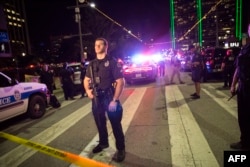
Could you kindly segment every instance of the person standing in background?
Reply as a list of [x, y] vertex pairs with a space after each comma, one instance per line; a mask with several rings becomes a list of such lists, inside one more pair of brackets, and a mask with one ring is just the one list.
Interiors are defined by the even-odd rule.
[[180, 75], [181, 63], [177, 56], [176, 51], [174, 51], [174, 56], [171, 60], [172, 68], [172, 72], [170, 82], [170, 84], [176, 84], [172, 81], [174, 80], [174, 77], [176, 74], [179, 81], [180, 84], [184, 84], [184, 83], [181, 79]]
[[200, 97], [200, 91], [201, 89], [200, 84], [204, 67], [203, 58], [201, 54], [199, 52], [198, 48], [193, 45], [190, 45], [188, 50], [193, 54], [192, 59], [192, 81], [194, 82], [195, 88], [195, 93], [194, 93], [189, 96], [192, 96], [192, 99], [199, 99]]
[[53, 82], [54, 84], [53, 72], [52, 74], [49, 70], [49, 66], [48, 64], [44, 64], [42, 67], [42, 70], [40, 72], [40, 82], [46, 84], [47, 87], [51, 95], [52, 93], [53, 95]]
[[41, 76], [40, 75], [40, 74], [42, 70], [42, 66], [40, 62], [37, 62], [35, 69], [35, 75]]
[[59, 77], [60, 75], [60, 81], [63, 89], [65, 100], [71, 99], [69, 100], [74, 100], [73, 93], [74, 93], [73, 80], [73, 74], [74, 72], [72, 68], [68, 67], [68, 63], [66, 61], [63, 65], [63, 67], [60, 72]]
[[228, 49], [226, 53], [226, 55], [223, 59], [221, 66], [221, 69], [223, 73], [224, 79], [224, 83], [223, 88], [231, 87], [232, 80], [235, 68], [234, 67], [235, 56], [233, 54], [233, 50], [229, 49]]
[[165, 61], [164, 60], [160, 60], [158, 64], [159, 64], [159, 75], [160, 77], [164, 77], [165, 75]]

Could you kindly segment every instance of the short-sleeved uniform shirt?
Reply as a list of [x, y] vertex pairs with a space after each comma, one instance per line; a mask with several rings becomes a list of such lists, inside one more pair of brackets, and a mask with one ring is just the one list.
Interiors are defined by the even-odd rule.
[[98, 89], [105, 90], [111, 87], [112, 85], [115, 81], [116, 80], [120, 78], [123, 78], [122, 64], [120, 63], [115, 59], [111, 57], [106, 56], [104, 59], [95, 59], [89, 63], [86, 73], [86, 77], [91, 78], [90, 68], [92, 67], [93, 75], [94, 79], [94, 83], [96, 84]]
[[61, 70], [59, 75], [60, 75], [62, 79], [62, 83], [65, 84], [69, 84], [73, 83], [71, 78], [71, 74], [72, 76], [74, 72], [72, 68], [70, 67], [66, 67], [68, 68], [64, 68]]
[[[195, 62], [200, 62], [200, 65], [196, 67], [201, 68], [202, 68], [203, 59], [202, 55], [201, 55], [197, 53], [195, 53], [192, 57], [192, 63]], [[194, 66], [194, 68], [195, 68], [195, 67]]]
[[203, 63], [203, 59], [202, 55], [201, 55], [197, 53], [195, 53], [192, 58], [192, 63], [197, 62], [201, 63], [200, 64], [192, 67], [192, 80], [195, 82], [200, 82], [202, 75]]
[[238, 73], [239, 81], [238, 90], [246, 95], [250, 96], [250, 43], [248, 44], [246, 44], [241, 50], [239, 54], [236, 59], [236, 68], [238, 68]]

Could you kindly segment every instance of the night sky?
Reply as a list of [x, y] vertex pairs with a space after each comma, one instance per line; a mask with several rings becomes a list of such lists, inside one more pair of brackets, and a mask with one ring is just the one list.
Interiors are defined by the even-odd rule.
[[99, 4], [101, 9], [115, 20], [119, 22], [127, 28], [132, 30], [132, 32], [139, 32], [143, 34], [147, 33], [152, 34], [152, 38], [156, 38], [165, 35], [169, 33], [169, 24], [170, 20], [169, 15], [170, 15], [169, 8], [169, 0], [146, 1], [144, 0], [123, 1], [113, 0], [109, 0], [110, 3], [107, 3], [107, 1], [101, 0], [95, 0], [98, 8]]
[[[121, 0], [95, 0], [94, 2], [97, 8], [119, 23], [123, 26], [135, 33], [139, 32], [143, 34], [151, 34], [153, 38], [158, 38], [164, 35], [169, 34], [169, 1], [167, 0], [148, 1], [142, 0], [125, 1]], [[67, 9], [67, 6], [72, 6], [76, 4], [76, 0], [25, 0], [26, 4], [27, 15], [27, 19], [29, 26], [30, 37], [32, 42], [44, 41], [48, 40], [50, 35], [58, 35], [73, 34], [77, 33], [78, 29], [77, 24], [74, 20], [74, 9]], [[84, 11], [84, 8], [80, 9]]]
[[51, 0], [53, 1], [45, 0], [26, 0], [26, 13], [29, 31], [30, 37], [32, 42], [48, 41], [49, 37], [49, 36], [67, 34], [76, 31], [77, 27], [77, 25], [74, 21], [74, 12], [73, 10], [69, 10], [65, 7], [69, 6], [74, 5], [67, 2], [69, 0]]

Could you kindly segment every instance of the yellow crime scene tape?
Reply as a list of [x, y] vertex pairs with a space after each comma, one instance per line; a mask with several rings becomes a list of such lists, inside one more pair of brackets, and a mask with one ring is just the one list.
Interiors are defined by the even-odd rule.
[[26, 146], [39, 151], [43, 153], [68, 162], [73, 163], [79, 166], [84, 167], [110, 167], [112, 166], [99, 162], [95, 161], [91, 159], [85, 158], [75, 154], [64, 151], [47, 146], [34, 142], [18, 137], [2, 132], [0, 132], [0, 137], [4, 138], [9, 140]]

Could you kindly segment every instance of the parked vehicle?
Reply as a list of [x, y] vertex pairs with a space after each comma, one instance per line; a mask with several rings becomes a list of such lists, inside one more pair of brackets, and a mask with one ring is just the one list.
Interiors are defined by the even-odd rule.
[[203, 80], [205, 80], [205, 81], [210, 78], [218, 77], [220, 78], [222, 72], [221, 67], [222, 62], [224, 57], [226, 54], [226, 49], [222, 48], [209, 48], [205, 50], [204, 60], [205, 62], [205, 67], [203, 77], [204, 77]]
[[158, 69], [157, 64], [152, 61], [148, 60], [145, 58], [140, 58], [140, 60], [138, 61], [132, 61], [126, 64], [125, 63], [123, 67], [124, 73], [124, 77], [126, 81], [126, 83], [131, 84], [132, 82], [139, 81], [155, 81], [157, 77]]
[[228, 49], [233, 50], [233, 54], [236, 58], [237, 57], [241, 49], [240, 47], [232, 47], [230, 48], [209, 48], [205, 50], [205, 55], [204, 59], [205, 61], [204, 78], [203, 77], [204, 81], [205, 81], [210, 78], [216, 77], [216, 75], [219, 79], [221, 76], [222, 71], [221, 70], [221, 66], [224, 56], [226, 56], [226, 52]]
[[77, 63], [69, 63], [68, 66], [72, 68], [74, 72], [73, 77], [74, 89], [75, 87], [74, 93], [75, 95], [79, 93], [80, 93], [81, 87], [83, 86], [81, 80], [81, 63], [79, 62], [75, 62]]
[[221, 72], [221, 66], [223, 59], [226, 54], [226, 49], [222, 48], [208, 48], [210, 49], [206, 49], [205, 54], [206, 52], [205, 56], [205, 60], [206, 68], [208, 73], [216, 73]]
[[19, 115], [26, 113], [29, 117], [34, 118], [39, 118], [43, 116], [45, 114], [46, 110], [47, 104], [49, 104], [49, 96], [46, 85], [41, 83], [33, 82], [22, 82], [20, 83], [14, 79], [13, 79], [1, 72], [0, 73], [0, 81], [1, 79], [0, 86], [0, 122], [1, 122]]

